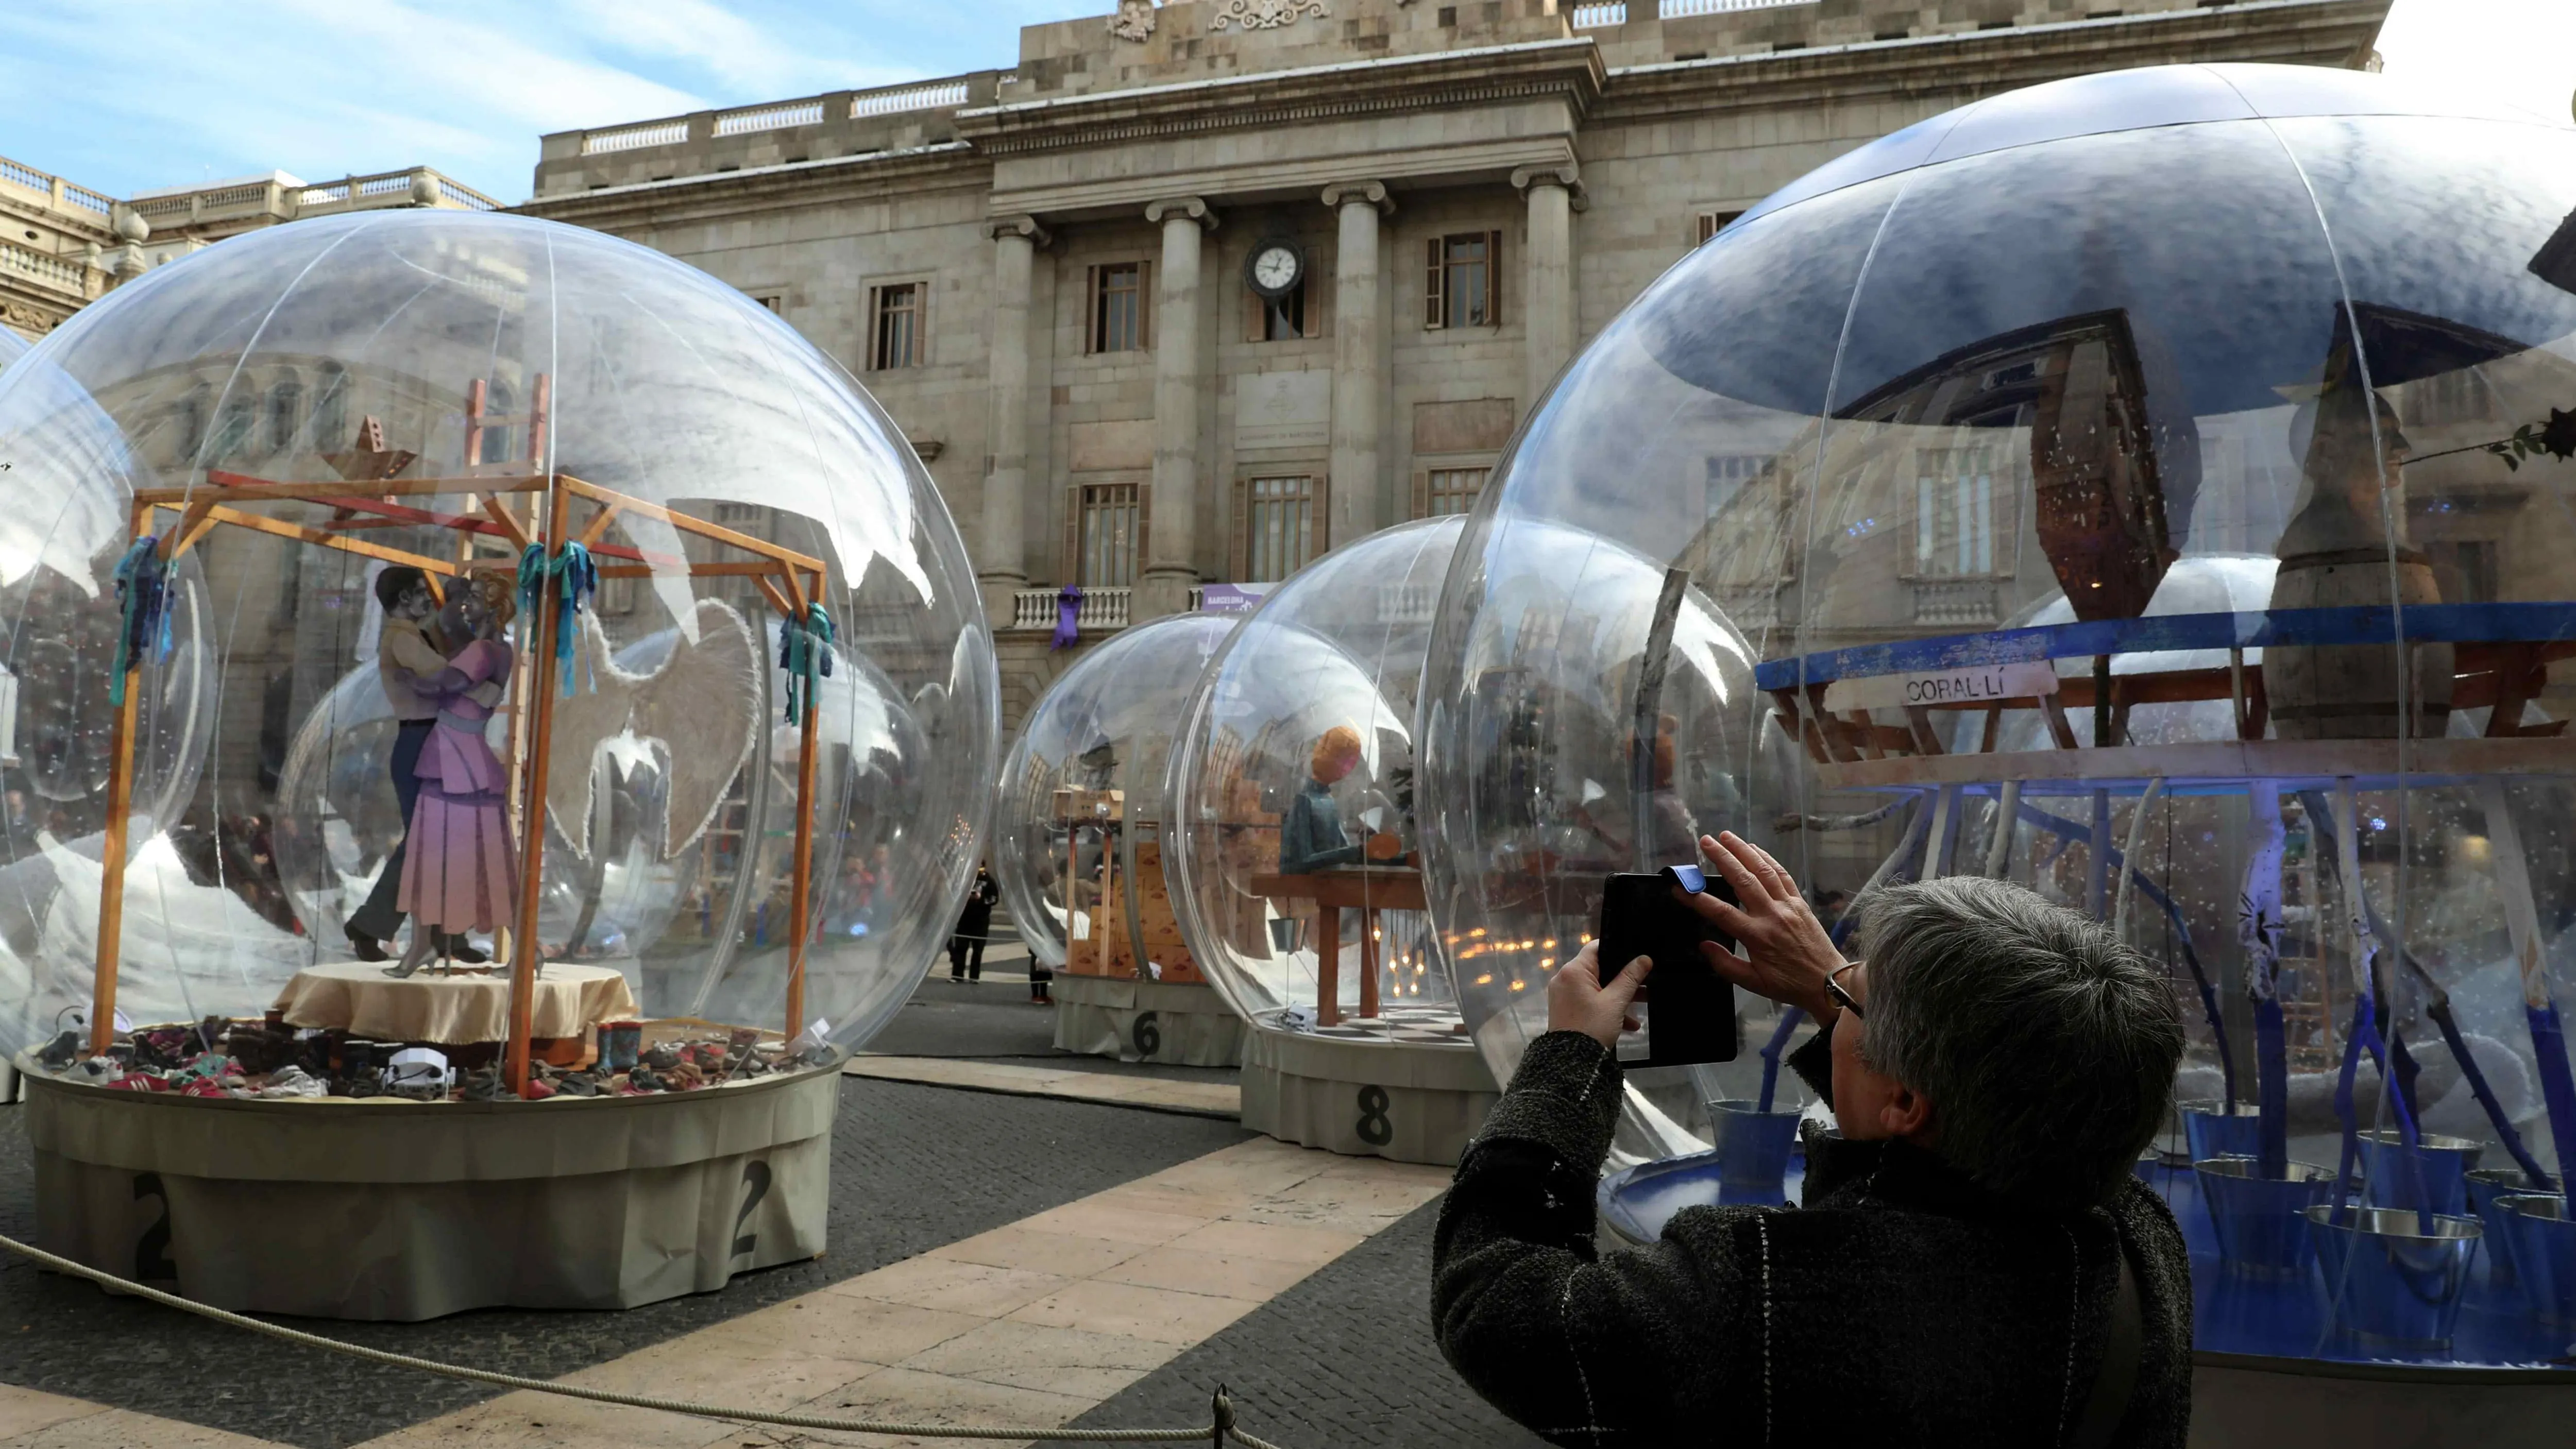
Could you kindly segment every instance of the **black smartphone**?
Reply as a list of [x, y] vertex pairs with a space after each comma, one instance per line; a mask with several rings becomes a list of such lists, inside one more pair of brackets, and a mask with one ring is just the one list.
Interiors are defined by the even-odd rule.
[[1650, 873], [1617, 873], [1606, 878], [1598, 929], [1600, 972], [1609, 978], [1641, 954], [1654, 960], [1644, 1012], [1649, 1055], [1642, 1060], [1622, 1057], [1623, 1066], [1674, 1066], [1732, 1061], [1742, 1046], [1733, 989], [1698, 949], [1706, 941], [1733, 950], [1734, 941], [1691, 909], [1676, 893], [1709, 893], [1733, 905], [1737, 898], [1724, 878], [1708, 875], [1694, 865]]

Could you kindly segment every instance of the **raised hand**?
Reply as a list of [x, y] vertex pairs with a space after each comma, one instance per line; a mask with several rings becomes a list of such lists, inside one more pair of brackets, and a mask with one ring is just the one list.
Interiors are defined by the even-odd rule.
[[1636, 1030], [1640, 1024], [1628, 1011], [1653, 964], [1650, 957], [1639, 956], [1605, 984], [1598, 974], [1598, 942], [1592, 942], [1557, 970], [1548, 987], [1548, 1030], [1578, 1030], [1614, 1050], [1623, 1030]]
[[1736, 940], [1742, 954], [1730, 953], [1712, 942], [1702, 946], [1703, 953], [1723, 978], [1767, 998], [1805, 1010], [1819, 1021], [1830, 1020], [1836, 1009], [1824, 988], [1828, 974], [1846, 962], [1785, 868], [1759, 847], [1729, 832], [1699, 840], [1702, 855], [1733, 887], [1740, 904], [1732, 906], [1708, 893], [1684, 896], [1691, 909]]

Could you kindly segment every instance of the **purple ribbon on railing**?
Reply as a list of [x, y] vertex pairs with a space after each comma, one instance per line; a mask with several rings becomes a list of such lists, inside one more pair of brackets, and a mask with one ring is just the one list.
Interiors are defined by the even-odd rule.
[[1078, 640], [1078, 610], [1084, 595], [1080, 587], [1068, 584], [1060, 590], [1057, 601], [1058, 606], [1057, 625], [1050, 644], [1051, 650], [1069, 647]]

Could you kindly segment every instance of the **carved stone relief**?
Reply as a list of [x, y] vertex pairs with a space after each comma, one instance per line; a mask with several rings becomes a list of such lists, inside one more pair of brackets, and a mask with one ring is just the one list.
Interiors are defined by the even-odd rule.
[[1246, 31], [1282, 28], [1308, 16], [1318, 19], [1330, 18], [1325, 0], [1226, 0], [1209, 21], [1209, 30], [1221, 32], [1233, 27]]
[[1115, 38], [1141, 44], [1150, 37], [1157, 25], [1155, 0], [1118, 0], [1117, 10], [1108, 22], [1108, 29]]

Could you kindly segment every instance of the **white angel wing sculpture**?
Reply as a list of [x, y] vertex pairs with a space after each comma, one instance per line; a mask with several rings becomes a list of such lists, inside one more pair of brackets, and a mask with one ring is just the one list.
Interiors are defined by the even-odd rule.
[[[550, 816], [565, 840], [585, 859], [590, 854], [597, 755], [623, 734], [660, 745], [669, 782], [660, 855], [667, 860], [694, 843], [712, 822], [732, 782], [751, 756], [760, 727], [762, 654], [759, 637], [739, 612], [721, 601], [703, 598], [694, 603], [694, 629], [676, 630], [669, 654], [658, 668], [642, 674], [619, 668], [595, 615], [583, 614], [576, 693], [554, 703], [547, 800]], [[596, 689], [584, 688], [595, 674]]]

